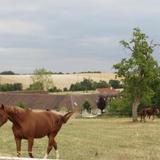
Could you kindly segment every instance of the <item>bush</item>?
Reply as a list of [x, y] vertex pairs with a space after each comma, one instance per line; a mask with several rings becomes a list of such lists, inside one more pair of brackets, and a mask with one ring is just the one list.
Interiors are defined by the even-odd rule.
[[0, 91], [5, 91], [3, 92], [8, 91], [21, 91], [22, 89], [22, 84], [21, 83], [17, 83], [11, 84], [5, 83], [7, 84], [1, 84], [0, 87]]
[[70, 89], [68, 90], [73, 91], [85, 91], [92, 90], [96, 90], [96, 88], [105, 88], [110, 86], [106, 81], [102, 81], [102, 80], [98, 82], [94, 81], [91, 79], [84, 79], [83, 81], [75, 83], [76, 84], [71, 84]]
[[68, 88], [66, 87], [62, 89], [64, 90], [62, 91], [67, 92], [68, 90]]
[[106, 81], [100, 80], [99, 82], [95, 82], [95, 89], [98, 88], [106, 88], [110, 87], [110, 83], [109, 85]]
[[101, 110], [101, 114], [103, 114], [103, 110], [105, 109], [107, 104], [107, 100], [105, 96], [101, 95], [98, 97], [97, 103], [97, 107]]
[[110, 80], [109, 82], [110, 86], [111, 86], [116, 89], [123, 88], [123, 85], [119, 83], [121, 82], [118, 80]]
[[82, 104], [83, 110], [85, 110], [89, 113], [91, 113], [91, 105], [90, 104], [87, 100]]
[[131, 105], [131, 101], [126, 98], [121, 98], [123, 99], [116, 99], [111, 101], [109, 106], [108, 110], [111, 114], [122, 115], [126, 115], [131, 116], [132, 114]]
[[40, 82], [37, 82], [30, 84], [29, 88], [26, 90], [32, 90], [30, 91], [37, 90], [44, 90], [43, 84]]
[[0, 73], [0, 75], [14, 75], [16, 74], [12, 71], [4, 71]]
[[48, 88], [48, 92], [62, 92], [62, 90], [57, 88], [58, 87], [54, 87], [49, 89]]

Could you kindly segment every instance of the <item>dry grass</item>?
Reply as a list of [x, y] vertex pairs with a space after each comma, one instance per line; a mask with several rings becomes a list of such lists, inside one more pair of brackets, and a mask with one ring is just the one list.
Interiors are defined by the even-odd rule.
[[[52, 76], [55, 87], [56, 85], [59, 88], [63, 89], [65, 87], [70, 87], [71, 84], [74, 83], [81, 81], [85, 78], [92, 79], [96, 81], [103, 80], [108, 81], [112, 79], [115, 79], [115, 74], [111, 73], [91, 73], [89, 74], [68, 74], [58, 75], [54, 75]], [[32, 83], [31, 76], [29, 75], [1, 75], [0, 77], [0, 81], [2, 84], [5, 83], [16, 83], [18, 82], [23, 84], [24, 89], [28, 88], [28, 86]]]
[[[160, 140], [159, 136], [160, 130], [160, 120], [158, 119], [152, 122], [142, 123], [132, 123], [130, 119], [126, 118], [108, 118], [104, 119], [71, 119], [67, 124], [63, 126], [57, 138], [58, 145], [61, 158], [67, 160], [156, 160], [160, 159]], [[11, 125], [12, 124], [8, 123], [1, 128], [0, 129], [0, 155], [7, 156], [16, 156], [14, 139], [12, 133], [11, 129]], [[34, 149], [34, 155], [37, 157], [43, 157], [47, 146], [47, 138], [43, 138], [35, 141]], [[22, 145], [23, 150], [27, 150], [27, 145], [25, 140]], [[51, 152], [49, 158], [54, 158], [54, 152]], [[26, 152], [24, 152], [23, 155], [28, 156]]]

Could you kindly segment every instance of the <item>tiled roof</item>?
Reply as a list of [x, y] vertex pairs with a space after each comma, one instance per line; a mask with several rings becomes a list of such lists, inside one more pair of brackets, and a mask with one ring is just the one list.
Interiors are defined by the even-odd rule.
[[118, 94], [120, 92], [113, 88], [98, 88], [96, 89], [97, 93], [104, 94], [112, 95], [113, 94]]

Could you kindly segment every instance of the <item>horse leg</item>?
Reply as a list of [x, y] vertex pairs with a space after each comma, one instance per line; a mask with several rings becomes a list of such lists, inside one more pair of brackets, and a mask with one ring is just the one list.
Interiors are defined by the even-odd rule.
[[53, 144], [56, 154], [56, 159], [59, 159], [59, 153], [57, 148], [57, 144], [55, 140], [53, 138], [54, 143]]
[[54, 136], [50, 135], [52, 136], [49, 136], [48, 146], [46, 155], [44, 157], [45, 160], [48, 156], [53, 147], [54, 147], [54, 148], [56, 152], [56, 159], [59, 159], [59, 153], [57, 148], [57, 144], [55, 140], [54, 141]]
[[156, 119], [155, 118], [155, 115], [153, 113], [152, 117], [153, 115], [152, 120]]
[[146, 113], [143, 117], [143, 120], [145, 123], [146, 119], [145, 121]]
[[34, 139], [33, 138], [29, 138], [28, 141], [28, 153], [31, 158], [34, 158], [32, 154], [32, 150]]
[[21, 155], [21, 139], [19, 138], [15, 138], [16, 144], [17, 153], [17, 157], [20, 157]]
[[149, 114], [148, 116], [150, 120], [151, 115]]
[[45, 160], [48, 156], [53, 147], [53, 142], [54, 144], [53, 139], [54, 141], [53, 136], [49, 135], [48, 138], [49, 138], [48, 143], [47, 152], [45, 156], [44, 157]]
[[143, 116], [141, 115], [140, 123], [141, 121], [142, 123], [142, 120]]

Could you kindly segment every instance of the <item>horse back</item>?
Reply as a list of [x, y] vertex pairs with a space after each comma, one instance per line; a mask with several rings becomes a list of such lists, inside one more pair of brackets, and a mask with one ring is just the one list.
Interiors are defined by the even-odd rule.
[[17, 132], [19, 136], [22, 136], [22, 138], [29, 138], [27, 137], [39, 138], [43, 137], [51, 133], [55, 134], [60, 129], [61, 125], [61, 122], [60, 124], [62, 117], [61, 115], [46, 111], [41, 112], [37, 112], [31, 111], [32, 112], [27, 112], [25, 116], [23, 121], [21, 121], [20, 127], [19, 127], [14, 124], [13, 129], [13, 131]]

